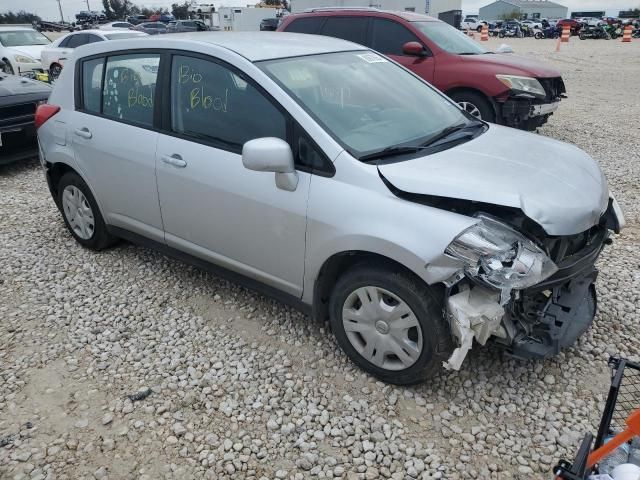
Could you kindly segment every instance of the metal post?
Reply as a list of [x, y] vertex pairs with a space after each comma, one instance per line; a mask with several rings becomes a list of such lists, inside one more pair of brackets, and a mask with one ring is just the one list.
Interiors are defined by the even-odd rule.
[[61, 22], [64, 23], [64, 18], [62, 9], [61, 4], [61, 0], [57, 0], [59, 8], [60, 18], [61, 16]]

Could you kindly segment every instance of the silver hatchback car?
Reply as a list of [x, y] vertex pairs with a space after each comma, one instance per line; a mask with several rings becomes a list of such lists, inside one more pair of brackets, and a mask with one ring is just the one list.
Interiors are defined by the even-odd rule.
[[82, 246], [100, 251], [120, 238], [152, 246], [168, 254], [215, 271], [299, 307], [321, 321], [328, 321], [340, 346], [356, 364], [384, 381], [400, 384], [416, 383], [442, 368], [459, 369], [472, 344], [495, 343], [516, 357], [543, 358], [571, 344], [590, 326], [596, 312], [595, 261], [613, 230], [618, 232], [625, 222], [597, 163], [578, 148], [540, 136], [478, 121], [428, 84], [389, 59], [359, 45], [328, 37], [263, 32], [259, 33], [203, 33], [97, 43], [77, 49], [37, 117], [41, 159], [51, 193], [71, 234]]

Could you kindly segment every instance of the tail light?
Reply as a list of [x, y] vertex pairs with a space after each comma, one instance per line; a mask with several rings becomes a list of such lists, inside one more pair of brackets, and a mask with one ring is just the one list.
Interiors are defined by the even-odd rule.
[[46, 103], [38, 106], [36, 110], [35, 117], [35, 125], [36, 129], [40, 128], [44, 123], [60, 111], [60, 107], [55, 105], [47, 104]]

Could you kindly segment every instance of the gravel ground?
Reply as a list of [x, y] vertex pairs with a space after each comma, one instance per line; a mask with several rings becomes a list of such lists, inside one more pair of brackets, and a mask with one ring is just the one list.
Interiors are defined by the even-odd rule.
[[[124, 243], [98, 255], [81, 248], [65, 230], [36, 161], [0, 169], [0, 446], [0, 478], [60, 479], [253, 478], [301, 479], [306, 478], [477, 478], [510, 479], [550, 478], [550, 469], [560, 457], [571, 457], [583, 432], [595, 429], [608, 387], [607, 359], [610, 352], [640, 359], [640, 312], [639, 183], [640, 42], [574, 41], [555, 54], [555, 41], [510, 40], [516, 52], [551, 62], [562, 70], [570, 96], [540, 133], [576, 144], [599, 160], [626, 214], [629, 226], [600, 259], [599, 312], [594, 325], [575, 347], [545, 362], [519, 362], [503, 358], [498, 350], [474, 348], [460, 372], [446, 372], [429, 383], [412, 388], [388, 387], [356, 369], [339, 350], [327, 329], [288, 307], [148, 250]], [[132, 401], [128, 396], [138, 392], [150, 395]]]

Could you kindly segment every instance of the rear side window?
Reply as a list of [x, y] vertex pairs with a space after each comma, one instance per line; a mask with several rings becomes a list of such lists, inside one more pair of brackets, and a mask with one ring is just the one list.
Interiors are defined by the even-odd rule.
[[87, 43], [93, 43], [102, 41], [102, 37], [101, 39], [99, 36], [91, 34], [88, 34], [87, 37]]
[[319, 30], [320, 26], [326, 17], [315, 16], [313, 17], [305, 17], [297, 19], [293, 21], [286, 27], [285, 31], [295, 33], [299, 33], [316, 34]]
[[104, 85], [102, 91], [102, 114], [106, 116], [143, 126], [153, 126], [153, 112], [157, 74], [160, 59], [160, 55], [140, 54], [107, 57], [106, 70], [104, 77]]
[[75, 48], [85, 44], [88, 42], [88, 35], [86, 34], [77, 34], [71, 36], [66, 46], [69, 48]]
[[171, 127], [174, 132], [210, 143], [219, 148], [240, 153], [243, 143], [256, 138], [267, 137], [276, 137], [286, 140], [286, 117], [258, 90], [225, 66], [209, 61], [197, 58], [182, 56], [174, 56], [172, 61], [171, 82]]
[[70, 40], [73, 36], [74, 35], [72, 35], [62, 40], [58, 46], [60, 48], [65, 48], [67, 47]]
[[104, 58], [95, 59], [83, 62], [82, 71], [82, 86], [84, 109], [86, 111], [94, 113], [100, 113], [101, 99], [101, 90], [104, 62]]
[[322, 35], [334, 37], [354, 42], [360, 44], [364, 44], [366, 40], [367, 18], [361, 17], [328, 17], [322, 28], [321, 33]]
[[375, 18], [372, 21], [372, 37], [371, 48], [380, 52], [386, 55], [403, 55], [403, 45], [408, 42], [417, 42], [421, 43], [417, 37], [404, 26], [397, 22], [390, 20]]

